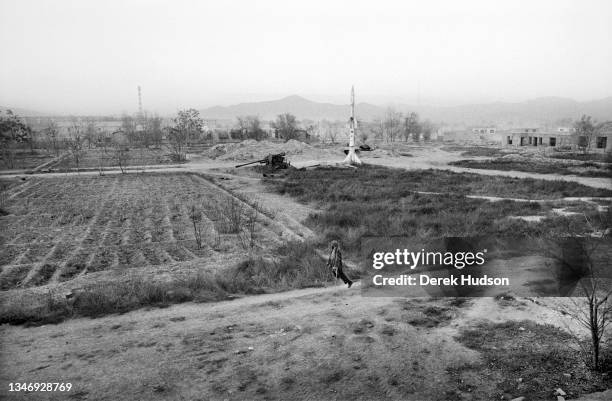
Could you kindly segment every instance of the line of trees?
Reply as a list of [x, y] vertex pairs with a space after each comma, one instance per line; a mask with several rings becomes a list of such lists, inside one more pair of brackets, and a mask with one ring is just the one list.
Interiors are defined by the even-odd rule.
[[367, 129], [375, 139], [383, 140], [387, 142], [404, 141], [409, 141], [410, 139], [414, 142], [427, 141], [431, 140], [432, 134], [436, 127], [428, 120], [421, 120], [418, 114], [414, 112], [405, 114], [392, 108], [388, 108], [385, 114], [382, 118], [374, 120], [371, 124], [365, 124]]
[[56, 121], [47, 118], [46, 124], [35, 129], [27, 123], [27, 119], [18, 116], [11, 111], [0, 113], [0, 143], [2, 147], [2, 160], [5, 167], [10, 169], [15, 168], [16, 155], [28, 152], [33, 156], [41, 150], [45, 151], [49, 155], [59, 157], [62, 153], [70, 155], [78, 166], [87, 149], [102, 148], [106, 154], [111, 149], [135, 147], [147, 148], [152, 147], [161, 148], [164, 135], [163, 128], [163, 119], [157, 115], [146, 115], [137, 117], [126, 115], [121, 116], [120, 126], [116, 131], [112, 132], [100, 126], [99, 121], [92, 117], [80, 118], [72, 117], [62, 131]]
[[[298, 120], [295, 115], [288, 113], [284, 113], [277, 116], [275, 120], [270, 123], [270, 127], [275, 131], [277, 137], [285, 140], [296, 139], [303, 139], [304, 135], [310, 136], [316, 127], [312, 124], [305, 129], [301, 128]], [[236, 126], [231, 132], [231, 137], [235, 139], [251, 139], [260, 140], [266, 138], [266, 132], [262, 127], [261, 119], [257, 116], [251, 115], [237, 117]]]
[[266, 135], [266, 133], [262, 127], [261, 121], [259, 117], [254, 115], [249, 115], [245, 116], [238, 116], [236, 119], [236, 127], [231, 132], [231, 137], [238, 139], [252, 139], [259, 140], [263, 139]]

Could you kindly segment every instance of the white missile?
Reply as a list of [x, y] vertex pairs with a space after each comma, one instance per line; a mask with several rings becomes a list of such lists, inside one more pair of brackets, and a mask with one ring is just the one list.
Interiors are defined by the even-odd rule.
[[355, 112], [354, 87], [352, 87], [351, 92], [351, 115], [349, 121], [349, 146], [348, 153], [343, 163], [355, 164], [360, 165], [361, 161], [358, 157], [355, 151], [355, 131], [356, 125]]

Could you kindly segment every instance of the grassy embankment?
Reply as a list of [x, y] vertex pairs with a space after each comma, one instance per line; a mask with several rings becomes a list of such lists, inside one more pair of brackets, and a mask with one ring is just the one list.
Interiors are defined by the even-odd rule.
[[[495, 159], [491, 160], [462, 160], [450, 163], [450, 165], [461, 167], [477, 169], [499, 170], [506, 171], [519, 171], [542, 174], [551, 174], [574, 175], [588, 177], [605, 177], [612, 178], [612, 166], [605, 166], [591, 162], [584, 162], [576, 165], [568, 166], [539, 161], [521, 161], [501, 159]], [[586, 169], [585, 171], [575, 170], [577, 169]]]
[[45, 294], [24, 304], [17, 299], [5, 301], [0, 314], [0, 323], [38, 325], [42, 324], [57, 323], [71, 317], [99, 317], [115, 313], [122, 313], [145, 307], [165, 307], [172, 304], [192, 301], [197, 302], [208, 302], [229, 299], [236, 294], [251, 294], [317, 286], [321, 286], [331, 281], [331, 277], [319, 255], [315, 253], [314, 248], [305, 243], [291, 242], [277, 249], [278, 257], [273, 260], [255, 257], [246, 260], [228, 269], [215, 273], [195, 272], [184, 277], [166, 281], [153, 281], [145, 277], [129, 273], [121, 280], [91, 284], [76, 292], [72, 298], [66, 299], [62, 293], [51, 289]]

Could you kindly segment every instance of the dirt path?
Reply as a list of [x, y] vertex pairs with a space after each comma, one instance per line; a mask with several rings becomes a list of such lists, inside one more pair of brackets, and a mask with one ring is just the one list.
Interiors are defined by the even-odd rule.
[[[74, 389], [70, 394], [41, 394], [40, 399], [152, 400], [197, 398], [214, 400], [279, 399], [395, 400], [446, 399], [458, 389], [446, 369], [477, 363], [480, 355], [456, 342], [454, 338], [462, 328], [484, 318], [495, 321], [531, 319], [560, 325], [559, 316], [539, 304], [516, 299], [512, 305], [499, 303], [491, 298], [477, 299], [458, 306], [450, 306], [449, 300], [428, 301], [380, 297], [362, 297], [357, 284], [351, 289], [341, 286], [295, 290], [282, 293], [261, 295], [210, 304], [182, 304], [163, 309], [143, 310], [97, 319], [74, 319], [61, 324], [30, 328], [2, 326], [2, 362], [5, 367], [0, 374], [0, 396], [6, 396], [7, 382], [22, 381], [60, 381], [73, 383]], [[449, 320], [436, 320], [423, 313], [432, 306], [445, 310]], [[485, 380], [476, 378], [481, 392], [493, 391]]]
[[[451, 152], [445, 151], [437, 147], [406, 147], [406, 151], [413, 155], [409, 157], [398, 156], [394, 157], [372, 157], [367, 152], [363, 152], [360, 156], [361, 160], [366, 163], [396, 168], [403, 168], [411, 170], [420, 169], [432, 169], [445, 170], [460, 173], [469, 173], [492, 176], [503, 176], [517, 178], [529, 178], [547, 180], [558, 180], [576, 182], [591, 187], [608, 189], [612, 188], [612, 182], [609, 178], [595, 177], [583, 177], [571, 175], [551, 174], [541, 174], [515, 171], [490, 170], [465, 168], [448, 165], [452, 162], [465, 159], [480, 160], [488, 159], [485, 157], [470, 157], [462, 156], [460, 152]], [[298, 158], [291, 164], [297, 167], [305, 167], [318, 164], [331, 164], [339, 162], [343, 158], [340, 157], [336, 158], [326, 158], [315, 160], [310, 160]]]
[[[389, 167], [411, 169], [437, 169], [463, 173], [470, 173], [493, 176], [503, 176], [517, 178], [529, 178], [547, 180], [560, 180], [580, 183], [591, 187], [608, 189], [612, 187], [612, 182], [609, 178], [597, 177], [583, 177], [571, 175], [551, 174], [542, 174], [514, 171], [474, 169], [447, 165], [451, 162], [466, 159], [460, 152], [449, 152], [436, 147], [426, 147], [416, 146], [405, 148], [411, 153], [411, 157], [396, 156], [382, 157], [373, 157], [364, 152], [360, 156], [363, 162]], [[209, 159], [204, 157], [194, 157], [193, 161], [187, 164], [164, 166], [144, 166], [145, 171], [156, 171], [160, 172], [181, 171], [210, 172], [210, 170], [226, 168], [233, 169], [236, 162]], [[292, 165], [299, 168], [319, 164], [331, 164], [339, 162], [342, 158], [340, 154], [337, 158], [331, 156], [329, 151], [321, 152], [320, 157], [314, 160], [302, 155], [296, 155], [289, 158]], [[33, 174], [30, 176], [60, 176], [68, 174], [99, 175], [98, 170], [73, 173], [55, 173]], [[118, 169], [104, 172], [106, 174], [118, 174], [122, 172]], [[3, 176], [7, 178], [24, 175], [17, 173], [13, 175], [7, 174]], [[474, 160], [487, 159], [482, 157], [467, 157]], [[139, 172], [143, 167], [138, 167]]]
[[413, 157], [376, 158], [363, 157], [363, 162], [381, 165], [389, 167], [415, 169], [426, 169], [430, 168], [444, 170], [461, 173], [469, 173], [492, 176], [503, 176], [517, 178], [529, 178], [547, 180], [558, 180], [574, 182], [596, 188], [603, 188], [608, 189], [612, 188], [612, 182], [609, 178], [595, 177], [583, 177], [571, 175], [551, 174], [543, 174], [515, 171], [488, 170], [482, 169], [473, 169], [447, 165], [451, 162], [463, 159], [484, 159], [481, 157], [463, 157], [460, 153], [452, 152], [448, 152], [438, 148], [423, 148], [410, 151]]

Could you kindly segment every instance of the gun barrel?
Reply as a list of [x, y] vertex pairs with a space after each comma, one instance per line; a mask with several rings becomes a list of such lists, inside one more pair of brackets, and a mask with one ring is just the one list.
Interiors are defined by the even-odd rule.
[[237, 168], [253, 164], [258, 163], [265, 163], [265, 159], [261, 159], [263, 160], [259, 160], [251, 162], [238, 165], [235, 166], [235, 168]]

